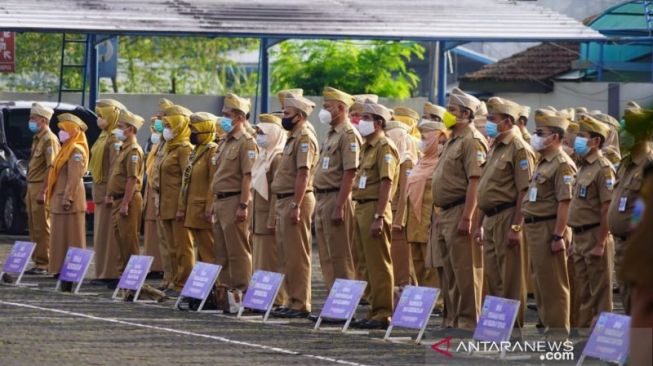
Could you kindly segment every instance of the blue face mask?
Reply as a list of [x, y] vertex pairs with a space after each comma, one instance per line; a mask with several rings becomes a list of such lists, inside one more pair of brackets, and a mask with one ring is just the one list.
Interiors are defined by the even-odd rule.
[[163, 132], [164, 126], [163, 128], [163, 123], [161, 119], [156, 119], [154, 122], [154, 128], [156, 132], [161, 133]]
[[491, 138], [495, 138], [498, 134], [498, 124], [488, 120], [489, 121], [486, 121], [485, 129], [487, 136]]
[[574, 141], [574, 150], [579, 156], [583, 156], [587, 155], [590, 149], [587, 145], [587, 144], [589, 140], [588, 139], [583, 137], [577, 136]]
[[233, 123], [231, 119], [224, 117], [222, 117], [220, 121], [220, 125], [223, 131], [228, 134], [233, 130]]
[[34, 133], [38, 132], [39, 128], [38, 129], [38, 125], [36, 121], [30, 120], [28, 123], [28, 127], [31, 132]]

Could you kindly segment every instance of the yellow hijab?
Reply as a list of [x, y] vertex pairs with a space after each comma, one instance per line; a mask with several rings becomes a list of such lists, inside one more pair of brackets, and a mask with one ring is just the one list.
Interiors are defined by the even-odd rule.
[[103, 181], [104, 173], [102, 168], [105, 148], [108, 140], [111, 136], [112, 132], [117, 126], [117, 122], [120, 112], [119, 108], [115, 106], [106, 106], [102, 107], [96, 107], [96, 114], [107, 121], [107, 126], [101, 133], [92, 147], [91, 152], [91, 158], [89, 164], [89, 169], [92, 175], [94, 183], [100, 183]]
[[81, 149], [84, 156], [84, 161], [87, 161], [89, 153], [89, 149], [86, 137], [79, 125], [69, 121], [63, 121], [58, 123], [58, 127], [72, 135], [76, 133], [74, 137], [71, 136], [67, 141], [63, 143], [61, 149], [57, 155], [48, 176], [48, 188], [46, 193], [48, 202], [51, 197], [61, 169], [67, 162], [75, 149], [77, 148]]
[[165, 145], [166, 152], [170, 151], [177, 147], [185, 144], [189, 144], [189, 140], [191, 132], [189, 127], [190, 119], [188, 116], [180, 115], [173, 115], [171, 116], [163, 116], [164, 122], [170, 124], [172, 130], [174, 134], [174, 138], [171, 140], [166, 142]]

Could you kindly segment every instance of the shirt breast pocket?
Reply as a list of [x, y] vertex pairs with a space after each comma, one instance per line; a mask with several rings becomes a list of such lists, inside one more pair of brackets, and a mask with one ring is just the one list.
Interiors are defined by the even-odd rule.
[[625, 188], [631, 191], [639, 192], [641, 190], [642, 184], [643, 183], [641, 178], [633, 176], [632, 178], [625, 182]]
[[232, 148], [227, 152], [226, 156], [227, 160], [234, 160], [238, 157], [239, 153], [239, 150], [236, 148]]

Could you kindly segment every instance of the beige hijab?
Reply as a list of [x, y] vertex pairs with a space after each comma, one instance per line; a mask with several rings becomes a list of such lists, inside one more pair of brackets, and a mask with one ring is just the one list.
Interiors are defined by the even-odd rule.
[[423, 197], [426, 186], [426, 182], [430, 179], [437, 164], [439, 152], [438, 149], [440, 136], [445, 132], [439, 131], [434, 131], [422, 132], [422, 137], [427, 146], [417, 164], [412, 170], [407, 179], [407, 195], [413, 204], [414, 214], [418, 222], [421, 222], [421, 214]]
[[394, 143], [397, 148], [399, 158], [400, 160], [400, 165], [409, 160], [415, 164], [418, 159], [418, 147], [417, 142], [414, 137], [412, 137], [404, 127], [395, 127], [397, 128], [390, 127], [385, 132], [389, 139]]
[[256, 125], [258, 126], [268, 138], [268, 145], [265, 149], [261, 148], [260, 152], [252, 168], [252, 188], [259, 193], [265, 200], [269, 200], [269, 186], [267, 178], [267, 174], [275, 157], [283, 151], [287, 139], [287, 135], [280, 125], [262, 122]]

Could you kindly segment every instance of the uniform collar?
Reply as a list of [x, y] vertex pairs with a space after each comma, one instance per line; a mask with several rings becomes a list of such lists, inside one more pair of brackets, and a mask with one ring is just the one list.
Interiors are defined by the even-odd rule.
[[510, 130], [506, 131], [506, 133], [505, 135], [501, 137], [500, 143], [501, 143], [504, 145], [509, 145], [514, 139], [516, 135], [515, 132], [515, 130], [511, 128]]
[[602, 158], [602, 152], [598, 150], [593, 153], [588, 154], [584, 159], [590, 165], [597, 161], [601, 156]]
[[48, 126], [45, 126], [44, 128], [39, 131], [35, 134], [34, 139], [39, 139], [45, 136], [49, 131], [50, 130]]
[[384, 138], [384, 134], [379, 133], [379, 134], [375, 136], [372, 140], [366, 142], [365, 144], [370, 146], [372, 147], [376, 146], [376, 144], [380, 141], [383, 136]]
[[541, 155], [543, 160], [549, 161], [550, 162], [551, 161], [562, 152], [562, 147], [560, 146], [559, 148], [547, 153], [542, 153]]
[[245, 127], [243, 127], [228, 137], [231, 139], [239, 140], [244, 134], [244, 130], [242, 129]]
[[470, 121], [470, 123], [466, 123], [460, 130], [458, 135], [455, 136], [454, 137], [452, 133], [452, 139], [450, 140], [454, 140], [472, 135], [475, 129], [472, 125]]
[[350, 120], [346, 119], [345, 120], [334, 127], [332, 125], [329, 131], [330, 135], [332, 133], [341, 133], [345, 128], [347, 123], [349, 123], [349, 121]]
[[132, 136], [130, 137], [124, 141], [121, 147], [121, 149], [125, 149], [137, 143], [136, 137], [134, 136]]

